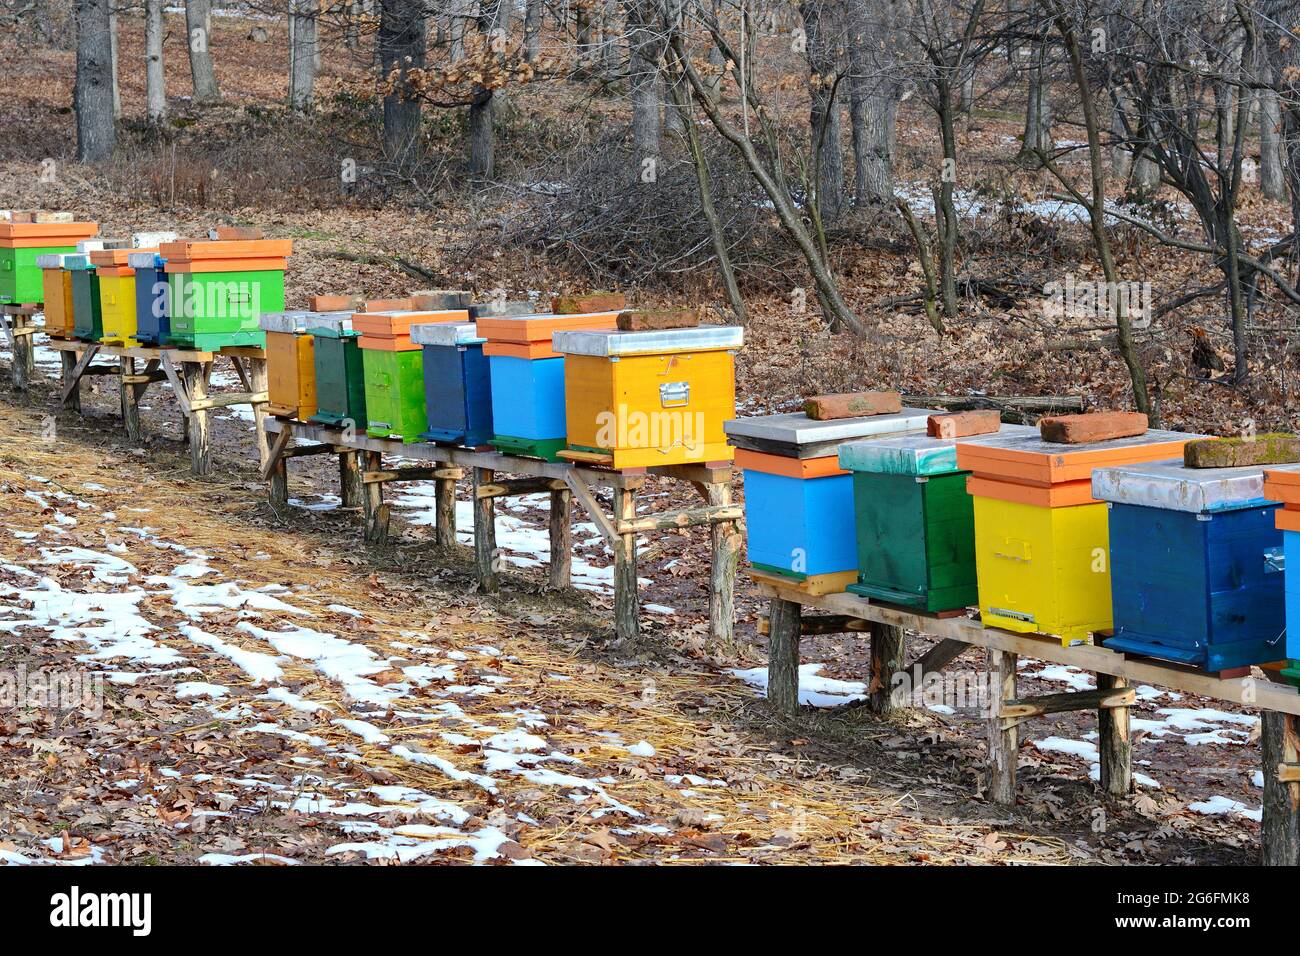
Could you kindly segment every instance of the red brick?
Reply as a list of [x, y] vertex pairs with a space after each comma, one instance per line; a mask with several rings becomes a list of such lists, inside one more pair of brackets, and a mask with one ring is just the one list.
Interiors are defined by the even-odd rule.
[[901, 394], [896, 391], [870, 391], [866, 392], [815, 396], [806, 400], [804, 405], [805, 415], [815, 420], [828, 420], [896, 413], [901, 410]]
[[619, 313], [616, 322], [617, 328], [622, 331], [640, 331], [662, 329], [691, 328], [699, 326], [701, 317], [699, 309], [642, 309], [626, 310]]
[[1045, 441], [1069, 444], [1076, 444], [1102, 441], [1145, 434], [1150, 422], [1145, 414], [1133, 412], [1097, 412], [1044, 418], [1040, 420], [1040, 434]]
[[930, 416], [927, 421], [927, 433], [932, 437], [949, 439], [998, 432], [1001, 425], [1000, 413], [996, 410], [971, 410], [963, 412], [935, 415]]
[[308, 298], [308, 307], [310, 311], [319, 312], [350, 311], [357, 308], [360, 301], [359, 296], [339, 295], [316, 295]]

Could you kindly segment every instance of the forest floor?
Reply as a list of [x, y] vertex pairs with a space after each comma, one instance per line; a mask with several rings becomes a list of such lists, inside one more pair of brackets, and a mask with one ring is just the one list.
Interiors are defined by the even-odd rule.
[[[1098, 824], [1093, 719], [1065, 714], [1026, 725], [1018, 808], [1009, 812], [980, 801], [983, 723], [969, 715], [918, 709], [886, 722], [847, 705], [865, 689], [867, 642], [847, 634], [804, 641], [805, 689], [815, 704], [793, 721], [773, 721], [754, 685], [766, 661], [755, 626], [764, 604], [741, 573], [736, 647], [707, 646], [707, 547], [696, 529], [658, 536], [641, 551], [647, 652], [630, 660], [609, 653], [609, 560], [602, 544], [579, 525], [575, 594], [546, 594], [534, 569], [545, 559], [544, 509], [531, 500], [504, 510], [500, 540], [515, 568], [500, 598], [478, 596], [465, 554], [441, 554], [431, 545], [429, 488], [401, 488], [395, 547], [379, 556], [363, 551], [355, 516], [339, 508], [334, 478], [319, 460], [293, 464], [289, 514], [272, 513], [254, 471], [250, 422], [236, 413], [217, 413], [212, 479], [191, 478], [167, 388], [149, 394], [146, 446], [132, 449], [115, 420], [116, 392], [90, 387], [84, 420], [54, 410], [52, 353], [38, 353], [45, 379], [28, 394], [0, 396], [0, 672], [93, 668], [106, 676], [102, 713], [0, 712], [0, 861], [228, 862], [272, 856], [296, 862], [465, 858], [544, 861], [756, 861], [1249, 863], [1257, 859], [1260, 790], [1254, 714], [1145, 687], [1135, 715], [1135, 760], [1146, 785]], [[142, 187], [167, 181], [168, 169], [93, 172], [64, 161], [70, 136], [70, 53], [36, 50], [0, 70], [0, 117], [28, 146], [0, 166], [0, 207], [75, 209], [113, 235], [163, 228], [198, 236], [216, 222], [252, 223], [296, 242], [287, 282], [289, 308], [322, 291], [388, 297], [431, 285], [505, 290], [513, 297], [585, 289], [583, 280], [545, 257], [500, 246], [483, 259], [482, 208], [334, 205], [217, 179], [204, 202], [193, 191], [165, 204]], [[920, 288], [910, 247], [847, 243], [836, 264], [849, 302], [872, 328], [865, 338], [829, 334], [815, 313], [791, 309], [789, 291], [769, 284], [748, 294], [752, 317], [737, 367], [741, 414], [788, 410], [807, 393], [885, 385], [923, 394], [1081, 394], [1092, 407], [1129, 407], [1124, 363], [1108, 348], [1055, 349], [1057, 339], [1088, 334], [1088, 322], [1045, 321], [1034, 297], [1002, 307], [971, 301], [942, 338], [896, 297]], [[1196, 380], [1186, 362], [1186, 327], [1200, 322], [1226, 357], [1230, 338], [1212, 303], [1160, 319], [1143, 338], [1166, 426], [1218, 433], [1289, 425], [1296, 389], [1288, 332], [1257, 337], [1267, 359], [1239, 389]], [[1021, 249], [1032, 269], [1095, 273], [1069, 213], [1035, 198], [1013, 215], [978, 215], [972, 185], [969, 227], [985, 248]], [[217, 62], [227, 102], [216, 120], [185, 119], [194, 140], [282, 93], [282, 49], [245, 39], [249, 25], [220, 22]], [[1163, 298], [1216, 279], [1183, 254], [1125, 238], [1120, 255]], [[960, 134], [975, 164], [1015, 147], [1016, 121], [993, 114], [969, 119]], [[923, 122], [901, 122], [902, 179], [921, 180], [934, 140]], [[1091, 686], [1077, 670], [1024, 661], [1020, 677], [1028, 694]], [[1245, 218], [1259, 242], [1286, 229], [1284, 208], [1256, 202]], [[172, 96], [189, 85], [179, 53], [167, 61]], [[965, 263], [971, 271], [1009, 266], [989, 250]], [[130, 114], [143, 92], [133, 71], [122, 90]], [[972, 652], [953, 665], [957, 675], [974, 675], [982, 664]], [[681, 300], [682, 292], [638, 289], [642, 301]], [[123, 58], [139, 55], [135, 32], [124, 37]], [[655, 486], [665, 507], [680, 492]], [[619, 109], [593, 97], [598, 117]]]

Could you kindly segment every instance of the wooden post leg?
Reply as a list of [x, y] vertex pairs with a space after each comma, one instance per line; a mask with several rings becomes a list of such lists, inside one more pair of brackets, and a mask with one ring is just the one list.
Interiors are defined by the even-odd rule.
[[361, 471], [358, 453], [351, 451], [339, 453], [340, 489], [341, 508], [364, 508], [364, 492], [361, 480]]
[[[615, 635], [617, 643], [631, 646], [639, 639], [639, 610], [636, 557], [636, 534], [622, 534], [614, 547]], [[614, 511], [615, 523], [635, 520], [635, 489], [624, 487], [614, 489], [615, 506]]]
[[802, 605], [774, 597], [770, 603], [769, 620], [769, 658], [767, 695], [770, 704], [778, 713], [791, 715], [797, 712], [799, 704], [799, 673]]
[[1265, 710], [1261, 715], [1261, 745], [1264, 781], [1261, 838], [1263, 864], [1271, 866], [1300, 866], [1300, 783], [1286, 783], [1278, 780], [1278, 764], [1300, 762], [1300, 717]]
[[[70, 351], [61, 351], [60, 355], [62, 370], [62, 381], [65, 388], [75, 377], [75, 370], [77, 363], [77, 353]], [[81, 413], [81, 406], [80, 383], [75, 387], [64, 404], [65, 408]]]
[[[741, 541], [735, 522], [717, 522], [710, 526], [711, 559], [710, 592], [710, 635], [712, 641], [727, 648], [734, 647], [734, 591]], [[718, 506], [731, 505], [732, 490], [729, 482], [708, 485], [708, 504]]]
[[143, 436], [143, 432], [138, 403], [139, 392], [132, 379], [136, 373], [135, 358], [122, 355], [119, 360], [119, 378], [121, 407], [124, 426], [128, 436], [132, 441], [139, 442]]
[[1018, 731], [1015, 725], [1005, 729], [1000, 714], [1002, 702], [1016, 698], [1016, 673], [1018, 658], [1016, 654], [989, 648], [988, 653], [988, 687], [990, 715], [987, 722], [988, 726], [989, 774], [988, 798], [990, 802], [1007, 805], [1014, 804], [1016, 775], [1018, 756]]
[[[19, 390], [26, 390], [29, 385], [34, 366], [32, 343], [33, 336], [25, 334], [14, 334], [11, 361], [11, 376], [14, 387]], [[14, 332], [24, 327], [18, 316], [11, 316]]]
[[[389, 526], [389, 505], [383, 502], [382, 482], [369, 482], [364, 484], [364, 509], [366, 521], [364, 536], [366, 544], [373, 547], [381, 547], [386, 546]], [[365, 471], [374, 472], [382, 470], [382, 454], [374, 451], [364, 451]]]
[[288, 508], [288, 488], [287, 463], [289, 459], [285, 456], [281, 456], [272, 468], [268, 479], [269, 495], [270, 502], [275, 509]]
[[[269, 458], [270, 444], [269, 437], [263, 426], [266, 417], [265, 402], [253, 401], [251, 405], [254, 419], [255, 436], [259, 458], [259, 468], [264, 468]], [[266, 359], [247, 358], [248, 384], [251, 392], [258, 394], [266, 394], [268, 387], [268, 368]]]
[[451, 549], [456, 546], [456, 480], [451, 478], [435, 478], [435, 543], [438, 548]]
[[551, 490], [550, 497], [549, 532], [550, 560], [548, 575], [548, 587], [557, 590], [569, 587], [571, 583], [572, 551], [573, 544], [572, 531], [572, 495], [568, 489]]
[[498, 557], [495, 534], [495, 511], [493, 498], [480, 498], [477, 493], [480, 486], [491, 483], [495, 475], [494, 470], [476, 467], [473, 472], [474, 500], [474, 534], [475, 566], [480, 592], [492, 594], [500, 591], [497, 562]]
[[[1125, 797], [1133, 791], [1132, 750], [1130, 734], [1130, 707], [1107, 707], [1098, 709], [1098, 722], [1100, 769], [1100, 784], [1104, 793], [1112, 797]], [[1097, 690], [1119, 690], [1128, 686], [1127, 678], [1098, 673], [1097, 678]]]
[[903, 628], [895, 626], [876, 623], [872, 625], [870, 691], [869, 706], [872, 711], [883, 716], [887, 716], [896, 710], [893, 699], [893, 676], [905, 670], [905, 642]]
[[[211, 470], [210, 431], [209, 410], [205, 408], [191, 410], [188, 417], [189, 425], [189, 439], [192, 473], [196, 475], [209, 475]], [[194, 362], [185, 362], [182, 367], [182, 374], [187, 394], [191, 403], [208, 397], [208, 379], [212, 363]]]

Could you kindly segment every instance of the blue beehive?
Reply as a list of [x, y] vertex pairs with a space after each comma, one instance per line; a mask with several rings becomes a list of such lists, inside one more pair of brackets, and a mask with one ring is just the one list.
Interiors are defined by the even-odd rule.
[[1284, 656], [1284, 595], [1282, 534], [1275, 526], [1276, 503], [1263, 498], [1263, 469], [1258, 467], [1187, 469], [1179, 459], [1139, 465], [1093, 470], [1092, 495], [1110, 503], [1109, 529], [1114, 635], [1103, 642], [1107, 648], [1174, 661], [1214, 672], [1279, 660]]
[[135, 271], [135, 286], [137, 327], [135, 338], [144, 343], [156, 345], [166, 345], [170, 329], [169, 286], [163, 267], [165, 260], [156, 253], [147, 252], [143, 253], [131, 253], [128, 257], [128, 263]]
[[558, 451], [565, 447], [566, 435], [564, 358], [528, 359], [493, 354], [488, 358], [494, 443], [500, 451], [556, 460]]
[[411, 340], [422, 345], [426, 406], [429, 427], [420, 436], [435, 441], [471, 446], [485, 445], [493, 436], [492, 400], [490, 387], [489, 360], [481, 351], [485, 340], [477, 335], [475, 322], [412, 325]]
[[840, 443], [868, 437], [884, 437], [923, 430], [931, 410], [905, 408], [898, 413], [818, 422], [800, 413], [737, 419], [723, 425], [729, 441], [738, 448], [734, 463], [743, 470], [749, 560], [756, 571], [794, 582], [809, 593], [835, 593], [857, 581], [858, 571], [854, 517], [853, 479], [851, 473], [840, 468], [837, 456]]

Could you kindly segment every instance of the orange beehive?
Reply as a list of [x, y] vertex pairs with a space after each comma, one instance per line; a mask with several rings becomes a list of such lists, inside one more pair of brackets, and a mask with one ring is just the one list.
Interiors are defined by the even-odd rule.
[[607, 330], [615, 328], [618, 312], [598, 312], [578, 314], [541, 314], [518, 316], [483, 316], [477, 319], [478, 335], [488, 340], [483, 348], [484, 355], [503, 356], [532, 360], [559, 357], [552, 347], [551, 337], [553, 332], [576, 330]]
[[421, 311], [404, 310], [383, 312], [357, 312], [352, 315], [352, 327], [361, 334], [358, 343], [361, 348], [388, 351], [416, 351], [422, 348], [421, 344], [411, 342], [411, 329], [412, 325], [436, 324], [468, 321], [468, 312], [463, 310]]

